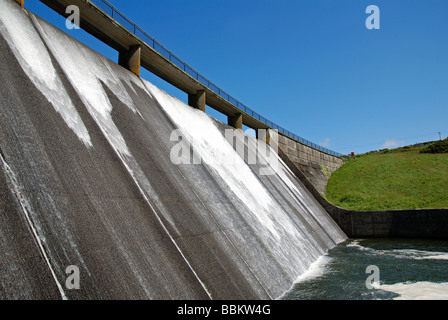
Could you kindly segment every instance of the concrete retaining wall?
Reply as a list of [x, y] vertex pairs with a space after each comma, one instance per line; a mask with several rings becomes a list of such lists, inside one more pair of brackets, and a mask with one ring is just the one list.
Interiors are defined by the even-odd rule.
[[312, 184], [321, 194], [325, 194], [325, 189], [330, 175], [341, 166], [343, 162], [341, 158], [334, 156], [312, 148], [283, 135], [277, 134], [270, 129], [270, 137], [276, 136], [278, 142], [278, 146], [288, 157], [301, 171]]
[[440, 239], [444, 240], [448, 239], [448, 209], [429, 209], [407, 210], [367, 211], [361, 211], [349, 210], [338, 207], [330, 203], [323, 197], [306, 176], [294, 163], [285, 152], [279, 149], [279, 155], [286, 164], [331, 216], [348, 237], [353, 238], [410, 238], [433, 239]]

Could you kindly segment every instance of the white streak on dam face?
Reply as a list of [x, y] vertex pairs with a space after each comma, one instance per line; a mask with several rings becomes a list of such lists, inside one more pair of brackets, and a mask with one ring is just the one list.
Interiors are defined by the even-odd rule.
[[78, 137], [86, 146], [91, 147], [92, 145], [89, 134], [76, 109], [66, 91], [61, 80], [57, 74], [47, 50], [34, 28], [27, 15], [23, 13], [17, 5], [11, 1], [2, 1], [0, 3], [0, 32], [9, 44], [21, 66], [30, 79], [34, 84], [49, 101], [64, 120], [69, 128], [73, 130]]
[[[192, 108], [146, 81], [144, 81], [148, 89], [171, 118], [182, 131], [185, 136], [201, 156], [203, 162], [210, 167], [217, 177], [217, 181], [224, 181], [223, 191], [233, 197], [238, 197], [245, 208], [235, 204], [250, 226], [255, 229], [258, 240], [263, 244], [263, 248], [290, 274], [292, 279], [305, 270], [326, 250], [318, 244], [316, 233], [321, 235], [328, 248], [345, 239], [342, 232], [335, 232], [334, 237], [330, 237], [323, 228], [334, 228], [332, 221], [324, 210], [316, 206], [307, 208], [303, 204], [301, 212], [302, 220], [309, 220], [313, 229], [304, 227], [289, 209], [280, 205], [257, 175], [239, 156], [235, 156], [236, 152], [210, 117], [201, 111]], [[279, 158], [278, 164], [281, 175], [266, 176], [265, 179], [273, 179], [274, 183], [278, 184], [280, 180], [284, 180], [283, 192], [293, 194], [293, 201], [304, 197], [288, 176], [283, 173], [286, 169], [283, 161]], [[246, 234], [242, 233], [238, 235], [240, 241], [254, 241]], [[309, 210], [321, 210], [318, 215], [319, 222]], [[227, 219], [216, 212], [217, 219]], [[220, 156], [233, 161], [221, 161]], [[270, 262], [260, 260], [261, 264]], [[236, 247], [242, 245], [234, 243]]]
[[[179, 100], [169, 95], [145, 80], [148, 89], [183, 132], [186, 138], [196, 147], [204, 162], [210, 166], [221, 177], [227, 182], [229, 187], [249, 208], [251, 213], [255, 215], [258, 220], [276, 239], [280, 238], [279, 231], [271, 214], [274, 212], [275, 205], [269, 194], [251, 170], [238, 155], [209, 117], [201, 111], [191, 108]], [[228, 162], [222, 160], [222, 158], [233, 160]]]
[[152, 97], [141, 79], [131, 72], [126, 71], [118, 73], [113, 68], [113, 62], [62, 32], [38, 17], [31, 15], [34, 24], [64, 72], [86, 106], [88, 111], [99, 127], [111, 145], [119, 154], [120, 158], [131, 176], [142, 184], [145, 191], [151, 196], [153, 201], [159, 205], [159, 209], [175, 230], [176, 228], [169, 213], [164, 209], [155, 192], [128, 148], [125, 140], [112, 118], [112, 104], [103, 87], [102, 82], [118, 97], [121, 102], [133, 112], [143, 118], [123, 84], [124, 81], [135, 92], [133, 85], [137, 86], [148, 94], [148, 98]]
[[[111, 113], [113, 107], [103, 87], [101, 81], [119, 98], [121, 102], [131, 109], [134, 113], [139, 113], [135, 107], [131, 98], [122, 83], [117, 74], [110, 69], [108, 60], [99, 54], [77, 41], [75, 41], [69, 36], [33, 15], [32, 16], [33, 21], [41, 36], [53, 54], [69, 80], [78, 93], [88, 110], [90, 114], [95, 120], [114, 148], [123, 155], [130, 156], [130, 153], [123, 137], [113, 121]], [[124, 79], [129, 83], [129, 79]]]
[[57, 277], [54, 269], [52, 265], [51, 260], [46, 251], [44, 247], [46, 240], [41, 230], [40, 226], [33, 221], [32, 215], [32, 211], [31, 206], [29, 202], [23, 194], [22, 189], [17, 181], [16, 175], [15, 174], [4, 160], [0, 154], [0, 160], [1, 168], [5, 171], [6, 175], [9, 179], [11, 185], [11, 189], [14, 193], [22, 209], [22, 211], [29, 227], [42, 255], [51, 273], [51, 274], [63, 300], [67, 300], [67, 297], [62, 286]]

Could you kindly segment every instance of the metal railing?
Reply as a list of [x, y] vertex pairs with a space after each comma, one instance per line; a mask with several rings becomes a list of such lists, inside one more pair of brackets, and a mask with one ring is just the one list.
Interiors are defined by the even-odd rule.
[[106, 0], [88, 0], [109, 16], [153, 49], [191, 77], [199, 82], [221, 97], [229, 102], [247, 114], [260, 121], [281, 133], [308, 146], [321, 151], [338, 157], [342, 157], [342, 154], [331, 150], [314, 143], [295, 134], [274, 123], [243, 104], [221, 89], [187, 64], [171, 52], [129, 19]]

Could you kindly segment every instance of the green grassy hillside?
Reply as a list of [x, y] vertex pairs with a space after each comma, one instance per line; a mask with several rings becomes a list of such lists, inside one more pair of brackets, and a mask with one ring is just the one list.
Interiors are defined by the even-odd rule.
[[[448, 208], [448, 153], [444, 153], [443, 148], [435, 147], [430, 143], [432, 150], [426, 146], [422, 147], [410, 146], [396, 149], [359, 155], [347, 161], [340, 169], [333, 173], [328, 182], [326, 193], [328, 201], [344, 208], [356, 210], [414, 209], [419, 208]], [[434, 149], [441, 153], [422, 153], [426, 152], [433, 152]]]

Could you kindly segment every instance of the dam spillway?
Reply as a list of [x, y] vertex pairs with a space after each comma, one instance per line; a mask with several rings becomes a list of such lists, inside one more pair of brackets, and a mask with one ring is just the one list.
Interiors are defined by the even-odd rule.
[[[276, 299], [328, 249], [345, 240], [346, 236], [321, 206], [274, 152], [269, 153], [276, 163], [251, 163], [237, 152], [224, 136], [228, 126], [189, 106], [77, 41], [32, 13], [22, 9], [10, 0], [0, 0], [0, 240], [0, 299]], [[180, 145], [179, 136], [200, 155], [200, 161], [173, 163], [173, 150]], [[67, 269], [76, 265], [80, 274], [80, 287], [75, 289], [66, 287]], [[245, 148], [270, 149], [264, 142], [248, 136], [237, 136]], [[272, 174], [262, 173], [271, 168]]]

